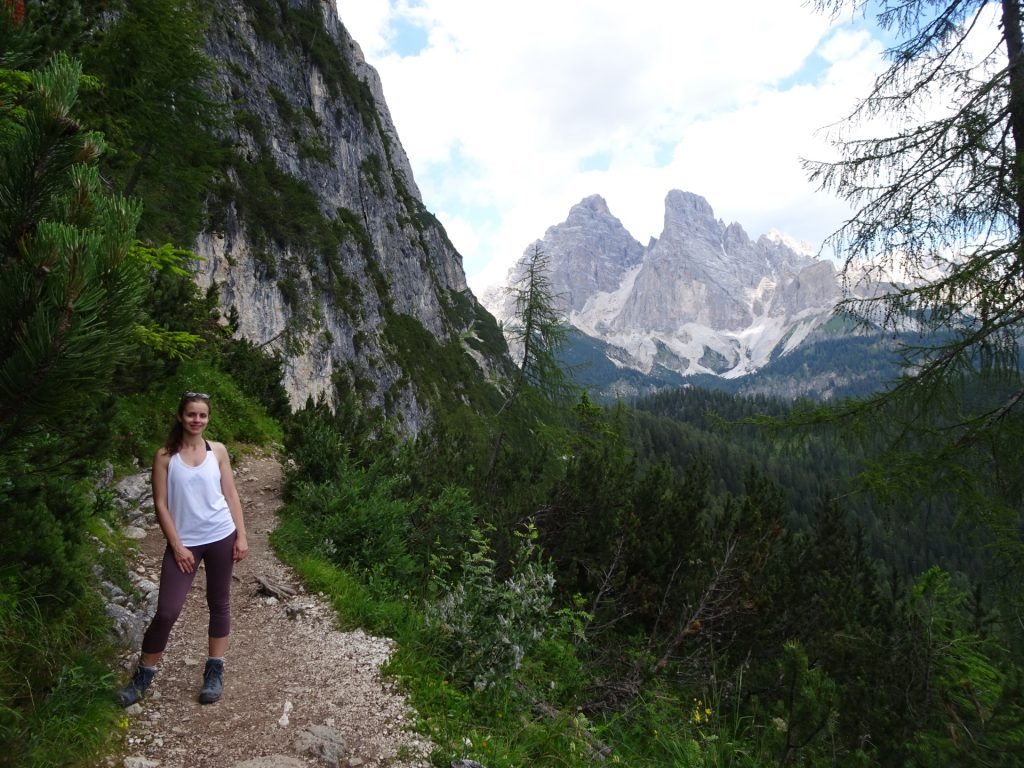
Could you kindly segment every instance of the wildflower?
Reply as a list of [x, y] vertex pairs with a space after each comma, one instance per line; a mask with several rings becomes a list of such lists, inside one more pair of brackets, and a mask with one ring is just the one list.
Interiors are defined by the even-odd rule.
[[711, 707], [707, 706], [699, 699], [693, 699], [693, 707], [690, 718], [693, 723], [699, 725], [705, 722], [710, 722], [713, 711]]

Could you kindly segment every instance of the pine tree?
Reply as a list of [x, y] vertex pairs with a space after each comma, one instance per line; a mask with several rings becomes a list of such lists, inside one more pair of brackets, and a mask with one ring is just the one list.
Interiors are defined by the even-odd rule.
[[845, 8], [877, 11], [879, 24], [899, 38], [887, 53], [889, 65], [842, 128], [894, 126], [879, 138], [836, 138], [841, 157], [837, 162], [807, 162], [810, 177], [855, 205], [856, 212], [830, 240], [849, 270], [866, 262], [869, 276], [882, 280], [890, 273], [910, 275], [908, 284], [867, 299], [849, 299], [844, 307], [866, 323], [880, 325], [895, 334], [913, 327], [921, 331], [914, 342], [902, 341], [905, 374], [890, 391], [840, 411], [847, 415], [880, 417], [871, 424], [891, 436], [891, 449], [866, 477], [878, 488], [916, 503], [936, 491], [959, 495], [970, 526], [984, 529], [1008, 564], [1024, 575], [1024, 539], [1019, 535], [1024, 489], [1019, 469], [1024, 458], [1024, 391], [1020, 355], [1024, 326], [1024, 49], [1020, 0], [881, 0], [816, 0], [816, 7], [836, 13]]
[[143, 269], [131, 256], [131, 247], [141, 207], [137, 202], [104, 192], [95, 163], [104, 146], [100, 135], [83, 130], [72, 114], [81, 78], [81, 65], [66, 56], [57, 54], [44, 69], [32, 72], [21, 102], [5, 102], [3, 144], [0, 148], [0, 447], [12, 450], [18, 440], [39, 429], [60, 430], [60, 426], [91, 412], [108, 387], [115, 365], [135, 343], [134, 328], [144, 287]]
[[560, 399], [571, 389], [568, 379], [556, 356], [564, 344], [567, 331], [557, 310], [557, 298], [550, 280], [550, 259], [539, 245], [535, 245], [527, 261], [522, 276], [509, 290], [515, 301], [515, 316], [507, 328], [510, 348], [519, 352], [518, 373], [507, 401], [513, 401], [527, 384], [551, 399]]
[[[842, 158], [836, 162], [806, 162], [812, 178], [860, 208], [832, 238], [832, 245], [848, 266], [862, 259], [880, 280], [888, 270], [908, 274], [920, 281], [892, 293], [846, 302], [860, 316], [899, 329], [911, 318], [944, 333], [937, 342], [908, 350], [919, 369], [904, 385], [915, 389], [955, 371], [1017, 370], [1024, 287], [1021, 233], [1024, 222], [1024, 59], [1019, 0], [884, 1], [877, 4], [879, 25], [904, 37], [887, 52], [891, 64], [845, 124], [849, 131], [882, 117], [897, 128], [881, 138], [836, 138]], [[862, 10], [876, 5], [863, 0], [818, 0], [816, 6], [836, 12], [847, 5]], [[921, 114], [934, 114], [940, 103], [953, 105], [937, 117], [921, 120]], [[1024, 394], [1019, 390], [1003, 404], [1013, 410]], [[992, 47], [993, 28], [998, 23], [1000, 40]]]
[[514, 357], [518, 355], [518, 363], [503, 404], [497, 413], [499, 428], [491, 448], [487, 475], [492, 476], [503, 445], [510, 432], [533, 429], [527, 422], [532, 421], [552, 403], [564, 404], [575, 388], [558, 360], [558, 353], [565, 341], [566, 329], [556, 308], [557, 299], [549, 279], [549, 258], [537, 244], [526, 263], [525, 270], [519, 279], [509, 290], [515, 301], [515, 316], [505, 331]]

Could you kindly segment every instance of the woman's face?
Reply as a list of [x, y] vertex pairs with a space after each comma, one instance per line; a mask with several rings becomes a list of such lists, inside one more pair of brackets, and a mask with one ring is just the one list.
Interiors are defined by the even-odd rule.
[[183, 407], [178, 417], [184, 428], [187, 434], [200, 435], [208, 424], [209, 418], [209, 404], [202, 400], [193, 400], [187, 402]]

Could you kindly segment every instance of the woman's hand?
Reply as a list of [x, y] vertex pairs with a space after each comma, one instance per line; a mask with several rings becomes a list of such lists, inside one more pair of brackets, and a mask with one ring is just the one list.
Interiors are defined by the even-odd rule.
[[179, 544], [172, 547], [172, 552], [176, 563], [179, 569], [183, 573], [192, 573], [195, 568], [195, 558], [191, 551], [183, 545]]
[[236, 537], [233, 548], [233, 559], [237, 562], [242, 560], [247, 556], [248, 550], [248, 545], [246, 535], [243, 533], [238, 533]]

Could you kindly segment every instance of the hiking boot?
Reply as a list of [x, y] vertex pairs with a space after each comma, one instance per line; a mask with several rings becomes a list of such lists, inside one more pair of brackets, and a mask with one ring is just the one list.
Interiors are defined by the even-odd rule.
[[136, 670], [131, 680], [117, 692], [117, 699], [119, 704], [123, 707], [127, 707], [139, 701], [152, 682], [156, 672], [156, 668], [147, 668], [140, 665]]
[[205, 666], [203, 676], [203, 686], [199, 695], [199, 699], [200, 703], [212, 703], [218, 701], [221, 697], [223, 690], [223, 676], [224, 664], [223, 660], [217, 659], [208, 659]]

